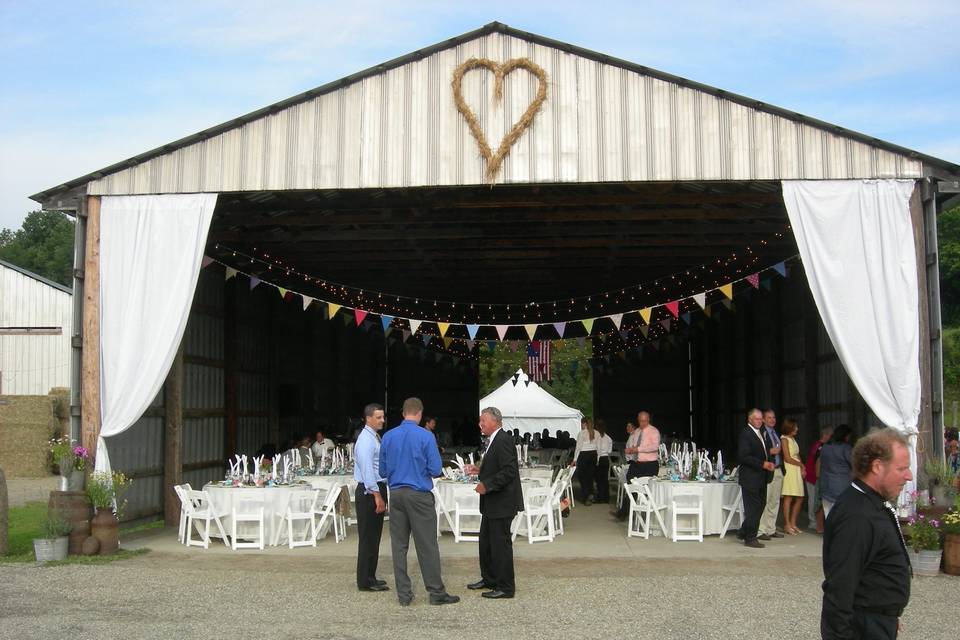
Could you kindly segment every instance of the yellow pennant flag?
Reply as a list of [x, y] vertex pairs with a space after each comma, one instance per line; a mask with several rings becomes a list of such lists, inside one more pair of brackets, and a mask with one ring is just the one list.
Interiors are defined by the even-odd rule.
[[538, 325], [534, 324], [526, 324], [524, 326], [530, 340], [533, 340]]
[[450, 323], [444, 322], [437, 322], [441, 337], [445, 337], [447, 331], [449, 327]]
[[732, 283], [728, 283], [717, 288], [725, 295], [727, 299], [732, 299], [733, 293], [733, 287]]
[[288, 290], [282, 287], [277, 287], [281, 297], [281, 299], [284, 299]]
[[649, 325], [652, 312], [652, 308], [645, 308], [638, 311], [645, 324]]
[[592, 329], [595, 319], [591, 318], [592, 319], [580, 320], [585, 329], [588, 335], [592, 332]]
[[342, 305], [332, 303], [328, 302], [328, 319], [332, 320]]
[[449, 338], [445, 337], [444, 336], [443, 341], [445, 348], [449, 349], [449, 348], [453, 341], [453, 338]]

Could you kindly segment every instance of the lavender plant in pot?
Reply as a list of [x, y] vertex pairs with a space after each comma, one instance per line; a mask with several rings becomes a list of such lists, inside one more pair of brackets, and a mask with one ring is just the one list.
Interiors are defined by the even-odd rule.
[[57, 517], [48, 518], [41, 523], [40, 538], [33, 539], [36, 561], [41, 562], [62, 560], [66, 558], [68, 547], [69, 535], [72, 530], [71, 524]]

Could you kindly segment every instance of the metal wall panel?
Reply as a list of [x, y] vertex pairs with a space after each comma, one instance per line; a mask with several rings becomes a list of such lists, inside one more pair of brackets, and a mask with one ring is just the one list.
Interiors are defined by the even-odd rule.
[[61, 329], [60, 335], [0, 335], [0, 395], [47, 395], [52, 387], [71, 387], [70, 370], [72, 323], [72, 294], [0, 264], [0, 328], [27, 328], [50, 327]]
[[[127, 504], [120, 515], [125, 520], [134, 519], [156, 514], [162, 511], [163, 500], [162, 483], [164, 452], [163, 442], [164, 436], [164, 418], [160, 416], [146, 416], [140, 418], [135, 424], [125, 431], [106, 440], [112, 469], [125, 473], [134, 480], [125, 496]], [[162, 390], [150, 405], [152, 409], [162, 409], [163, 403]]]
[[[311, 189], [483, 184], [485, 164], [465, 123], [455, 108], [449, 83], [454, 69], [471, 56], [500, 60], [527, 55], [545, 69], [549, 79], [548, 98], [532, 126], [513, 147], [497, 180], [508, 183], [645, 180], [742, 180], [898, 177], [920, 178], [923, 162], [813, 126], [683, 85], [504, 34], [492, 33], [338, 88], [91, 182], [89, 194], [169, 193], [203, 191]], [[464, 97], [477, 116], [493, 150], [531, 102], [538, 86], [532, 75], [520, 70], [507, 77], [502, 105], [492, 102], [492, 76], [487, 71], [473, 71], [464, 78]]]

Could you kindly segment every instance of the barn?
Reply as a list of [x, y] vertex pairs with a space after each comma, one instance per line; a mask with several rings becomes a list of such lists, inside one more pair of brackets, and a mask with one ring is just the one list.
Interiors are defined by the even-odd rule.
[[577, 364], [594, 372], [594, 412], [616, 428], [645, 408], [660, 427], [727, 450], [749, 407], [768, 406], [799, 420], [804, 443], [823, 425], [849, 424], [860, 432], [880, 422], [912, 433], [921, 458], [942, 446], [942, 392], [936, 218], [960, 194], [960, 166], [739, 95], [496, 23], [371, 68], [33, 195], [44, 209], [69, 211], [77, 216], [73, 408], [75, 433], [107, 459], [136, 478], [128, 518], [178, 509], [169, 487], [184, 480], [196, 485], [222, 476], [225, 457], [328, 424], [346, 433], [365, 402], [384, 401], [393, 420], [404, 397], [415, 394], [447, 422], [475, 420], [478, 352], [495, 341], [526, 345], [529, 340], [590, 340], [593, 356]]

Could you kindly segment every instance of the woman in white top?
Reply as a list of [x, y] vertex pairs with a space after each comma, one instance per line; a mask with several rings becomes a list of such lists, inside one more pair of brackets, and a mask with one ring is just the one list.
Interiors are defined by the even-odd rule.
[[594, 428], [592, 420], [584, 417], [581, 422], [581, 429], [577, 437], [573, 461], [571, 466], [575, 467], [575, 474], [581, 490], [581, 501], [584, 506], [591, 506], [594, 495], [594, 480], [597, 463], [597, 451], [600, 437]]
[[610, 492], [609, 487], [609, 481], [610, 455], [613, 449], [613, 440], [606, 434], [605, 421], [599, 418], [595, 421], [595, 430], [598, 434], [597, 453], [597, 464], [595, 472], [596, 494], [596, 501], [602, 503], [609, 503]]

